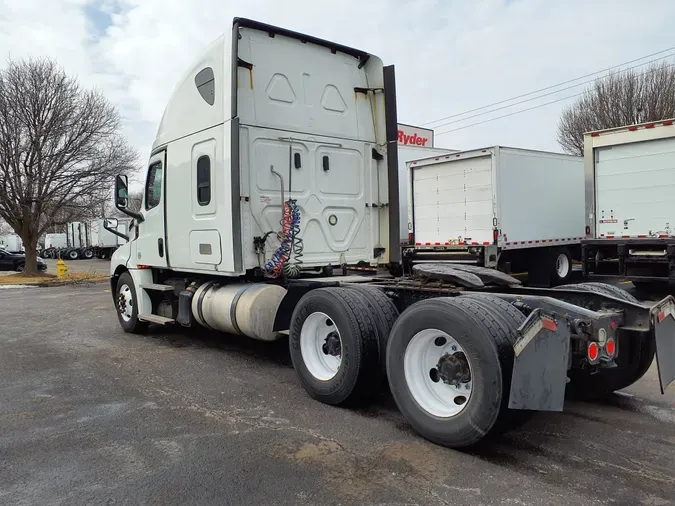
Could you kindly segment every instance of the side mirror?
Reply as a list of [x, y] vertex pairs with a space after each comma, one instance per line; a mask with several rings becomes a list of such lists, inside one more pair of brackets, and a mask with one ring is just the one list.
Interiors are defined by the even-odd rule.
[[[129, 204], [128, 177], [125, 175], [117, 175], [115, 181], [115, 189], [114, 200], [116, 208], [123, 213], [135, 219], [140, 223], [144, 221], [143, 215], [137, 212], [127, 209]], [[117, 224], [113, 227], [107, 227], [104, 222], [104, 228], [116, 228]]]
[[120, 210], [126, 209], [128, 206], [128, 177], [125, 175], [117, 175], [115, 182], [115, 206]]
[[104, 224], [104, 228], [108, 228], [117, 229], [118, 225], [118, 220], [115, 218], [106, 218]]
[[105, 218], [103, 221], [103, 225], [104, 229], [121, 238], [125, 240], [125, 241], [129, 241], [129, 237], [127, 235], [117, 231], [118, 224], [118, 220], [115, 218]]

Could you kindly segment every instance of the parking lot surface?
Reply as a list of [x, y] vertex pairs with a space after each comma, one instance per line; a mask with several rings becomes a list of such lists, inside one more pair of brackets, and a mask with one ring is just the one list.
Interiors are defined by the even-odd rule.
[[660, 396], [654, 367], [637, 385], [600, 403], [567, 402], [565, 413], [541, 413], [516, 431], [467, 451], [453, 451], [430, 444], [411, 431], [386, 392], [376, 405], [361, 411], [324, 406], [310, 399], [301, 388], [292, 370], [285, 340], [270, 344], [200, 331], [153, 329], [147, 337], [122, 333], [105, 283], [91, 286], [5, 290], [0, 293], [0, 504], [220, 504], [521, 505], [675, 505], [675, 388]]

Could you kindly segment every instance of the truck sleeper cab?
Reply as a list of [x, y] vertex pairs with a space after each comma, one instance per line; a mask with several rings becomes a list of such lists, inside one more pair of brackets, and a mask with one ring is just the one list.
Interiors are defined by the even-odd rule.
[[[288, 330], [290, 356], [301, 384], [312, 398], [334, 405], [370, 402], [387, 380], [399, 408], [420, 435], [450, 448], [472, 445], [489, 433], [516, 426], [524, 420], [523, 410], [561, 410], [568, 378], [582, 391], [609, 392], [638, 380], [656, 353], [663, 387], [675, 379], [675, 299], [668, 297], [654, 307], [641, 306], [622, 291], [595, 285], [539, 291], [521, 288], [518, 281], [500, 272], [475, 266], [417, 264], [408, 277], [323, 277], [333, 265], [361, 262], [397, 269], [400, 239], [397, 172], [395, 79], [393, 69], [368, 53], [238, 17], [233, 23], [232, 36], [219, 39], [189, 71], [167, 105], [150, 158], [141, 212], [128, 211], [128, 183], [125, 177], [116, 177], [115, 206], [135, 219], [127, 243], [116, 249], [111, 262], [111, 289], [120, 324], [126, 332], [143, 333], [149, 324], [199, 326], [267, 341], [279, 339]], [[653, 346], [640, 355], [635, 352], [643, 341]], [[527, 380], [533, 373], [540, 379], [535, 386]]]

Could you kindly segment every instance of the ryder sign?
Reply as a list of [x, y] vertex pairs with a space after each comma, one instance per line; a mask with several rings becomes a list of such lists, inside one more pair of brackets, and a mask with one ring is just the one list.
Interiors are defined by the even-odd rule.
[[433, 147], [434, 135], [434, 130], [422, 128], [404, 124], [398, 124], [398, 144], [401, 145], [425, 147]]

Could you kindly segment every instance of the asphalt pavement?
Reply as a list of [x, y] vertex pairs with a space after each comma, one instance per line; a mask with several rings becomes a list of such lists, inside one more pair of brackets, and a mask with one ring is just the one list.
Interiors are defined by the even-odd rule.
[[147, 337], [122, 333], [105, 283], [84, 287], [12, 289], [0, 292], [0, 504], [46, 504], [417, 505], [675, 505], [675, 387], [660, 395], [654, 366], [640, 383], [599, 403], [568, 402], [564, 413], [540, 413], [520, 429], [468, 451], [453, 451], [428, 443], [411, 430], [386, 392], [378, 403], [363, 411], [331, 407], [312, 401], [300, 387], [290, 363], [286, 341], [266, 343], [212, 333], [154, 328]]

